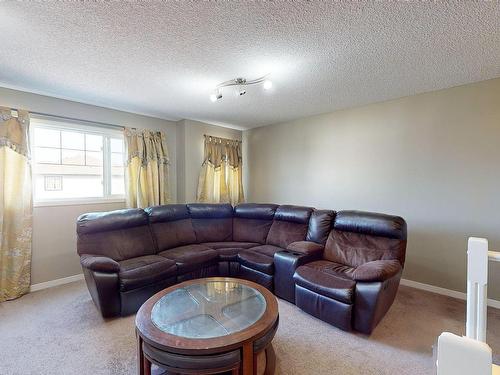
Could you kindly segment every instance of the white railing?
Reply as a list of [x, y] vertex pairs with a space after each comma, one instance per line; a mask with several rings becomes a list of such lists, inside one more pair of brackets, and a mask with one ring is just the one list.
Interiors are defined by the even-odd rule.
[[467, 302], [466, 337], [461, 337], [448, 332], [443, 333], [438, 337], [437, 360], [437, 375], [500, 375], [500, 367], [492, 364], [492, 350], [486, 343], [487, 308], [488, 261], [500, 262], [500, 252], [488, 251], [488, 241], [483, 238], [470, 237], [468, 241], [467, 256]]
[[467, 260], [467, 308], [466, 331], [466, 336], [479, 341], [486, 342], [487, 316], [487, 294], [488, 272], [488, 261], [500, 262], [500, 252], [488, 251], [488, 241], [483, 238], [470, 237], [468, 241]]

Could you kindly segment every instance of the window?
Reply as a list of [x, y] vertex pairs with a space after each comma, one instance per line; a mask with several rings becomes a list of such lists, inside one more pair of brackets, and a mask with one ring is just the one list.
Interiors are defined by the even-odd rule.
[[116, 129], [45, 118], [32, 117], [31, 122], [31, 140], [32, 144], [34, 197], [35, 203], [81, 201], [94, 201], [116, 199], [123, 200], [125, 191], [124, 180], [124, 141], [122, 132]]

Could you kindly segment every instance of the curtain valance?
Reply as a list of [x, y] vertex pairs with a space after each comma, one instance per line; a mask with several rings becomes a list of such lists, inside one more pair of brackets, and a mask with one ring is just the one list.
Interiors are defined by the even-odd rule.
[[165, 133], [161, 131], [141, 130], [127, 128], [124, 130], [127, 153], [126, 179], [127, 185], [127, 205], [130, 207], [143, 207], [165, 204], [170, 202], [169, 171], [169, 159]]
[[234, 205], [244, 201], [244, 197], [242, 181], [242, 164], [241, 141], [228, 139], [205, 135], [204, 148], [204, 159], [200, 173], [198, 187], [197, 199], [199, 202], [212, 203], [219, 203], [228, 202]]

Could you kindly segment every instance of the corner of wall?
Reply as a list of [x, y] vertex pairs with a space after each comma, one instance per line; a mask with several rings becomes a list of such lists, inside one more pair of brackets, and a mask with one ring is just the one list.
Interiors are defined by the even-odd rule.
[[177, 141], [176, 148], [176, 160], [177, 182], [176, 180], [177, 188], [177, 203], [186, 203], [186, 178], [185, 174], [186, 156], [186, 120], [181, 120], [176, 123], [176, 137]]
[[248, 140], [250, 136], [251, 129], [242, 131], [242, 151], [243, 165], [242, 169], [243, 177], [242, 175], [243, 182], [243, 186], [245, 197], [246, 202], [253, 202], [252, 193], [249, 182], [251, 179], [250, 175], [251, 171], [250, 162], [251, 162], [249, 148], [249, 144]]

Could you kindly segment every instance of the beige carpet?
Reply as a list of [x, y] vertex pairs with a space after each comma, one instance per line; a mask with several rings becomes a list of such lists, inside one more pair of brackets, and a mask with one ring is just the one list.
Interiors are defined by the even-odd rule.
[[[280, 326], [274, 342], [278, 363], [276, 374], [304, 375], [331, 374], [433, 374], [432, 347], [438, 335], [445, 330], [460, 334], [464, 332], [465, 303], [461, 301], [401, 286], [395, 303], [383, 321], [370, 337], [341, 331], [304, 313], [293, 305], [280, 300]], [[0, 304], [0, 375], [20, 374], [136, 374], [135, 353], [134, 316], [104, 321], [98, 314], [82, 281], [29, 294], [17, 300]], [[500, 361], [500, 310], [490, 309], [488, 319], [488, 342], [496, 353], [495, 362]]]

